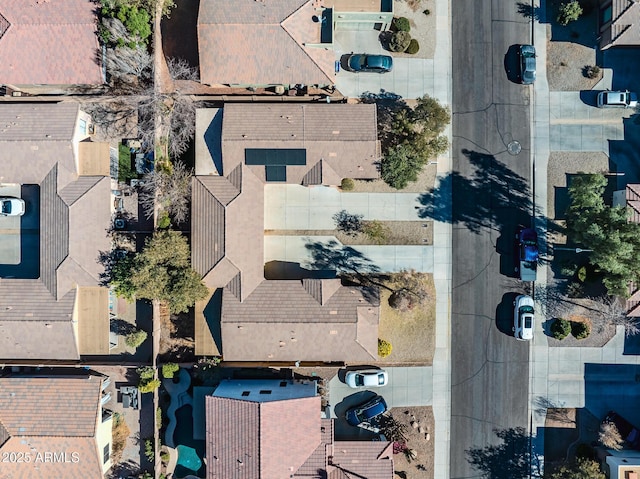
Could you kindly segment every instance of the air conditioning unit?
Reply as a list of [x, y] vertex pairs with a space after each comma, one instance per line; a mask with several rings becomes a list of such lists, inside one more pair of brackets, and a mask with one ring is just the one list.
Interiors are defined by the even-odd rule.
[[22, 92], [20, 91], [13, 91], [12, 94], [13, 97], [20, 97], [22, 96]]
[[95, 133], [95, 125], [93, 124], [89, 124], [87, 128], [88, 134], [90, 135], [94, 135]]

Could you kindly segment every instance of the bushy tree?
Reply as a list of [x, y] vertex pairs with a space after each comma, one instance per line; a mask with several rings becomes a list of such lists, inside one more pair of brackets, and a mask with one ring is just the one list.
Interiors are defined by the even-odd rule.
[[411, 28], [409, 19], [405, 17], [394, 17], [392, 23], [393, 27], [398, 31], [410, 32]]
[[426, 95], [417, 100], [416, 108], [401, 108], [393, 113], [390, 123], [390, 131], [386, 133], [387, 139], [384, 143], [383, 158], [381, 162], [381, 171], [382, 177], [389, 185], [399, 189], [404, 188], [410, 181], [415, 181], [423, 166], [432, 158], [446, 151], [448, 147], [448, 140], [442, 133], [450, 121], [450, 113], [448, 108], [444, 107], [435, 99]]
[[571, 22], [577, 20], [583, 12], [583, 10], [578, 0], [574, 0], [568, 2], [562, 3], [559, 8], [559, 12], [557, 17], [557, 21], [563, 26], [567, 25]]
[[166, 302], [173, 313], [185, 312], [199, 300], [207, 296], [208, 290], [201, 280], [200, 275], [190, 267], [190, 251], [186, 238], [179, 232], [171, 230], [163, 230], [155, 233], [146, 243], [144, 249], [131, 260], [127, 258], [115, 268], [117, 275], [112, 274], [111, 283], [117, 293], [129, 298], [135, 297], [152, 300], [160, 300]]
[[409, 32], [403, 31], [399, 31], [392, 34], [388, 45], [389, 50], [393, 52], [404, 52], [408, 47], [411, 41], [411, 36]]
[[567, 320], [560, 318], [556, 318], [553, 322], [551, 326], [551, 330], [552, 336], [556, 339], [561, 340], [567, 337], [571, 332], [571, 323]]
[[603, 282], [610, 294], [615, 295], [628, 296], [628, 284], [632, 281], [640, 282], [640, 269], [636, 267], [640, 262], [640, 225], [628, 221], [628, 213], [626, 207], [619, 206], [611, 207], [605, 204], [603, 195], [607, 184], [607, 178], [601, 174], [583, 174], [574, 177], [569, 188], [571, 203], [567, 211], [567, 228], [569, 237], [573, 242], [583, 245], [592, 250], [589, 260], [603, 276]]
[[558, 470], [551, 474], [551, 479], [606, 479], [606, 475], [600, 470], [600, 466], [598, 462], [590, 459], [578, 459], [575, 464], [561, 466]]
[[180, 368], [178, 364], [174, 363], [167, 363], [162, 366], [162, 374], [164, 378], [171, 379], [174, 377], [175, 373], [179, 371]]
[[574, 337], [579, 340], [587, 338], [589, 336], [591, 329], [588, 323], [584, 322], [577, 322], [571, 321], [571, 332]]
[[125, 344], [130, 347], [134, 348], [138, 348], [147, 338], [147, 332], [142, 330], [138, 330], [129, 334], [125, 338]]

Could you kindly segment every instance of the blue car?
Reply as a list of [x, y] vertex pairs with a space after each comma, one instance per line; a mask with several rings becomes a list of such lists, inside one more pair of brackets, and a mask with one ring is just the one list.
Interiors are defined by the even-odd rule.
[[387, 411], [387, 404], [382, 396], [376, 395], [365, 403], [347, 410], [346, 415], [346, 419], [349, 424], [353, 426], [357, 426], [363, 423], [368, 423], [373, 419]]
[[518, 255], [518, 264], [515, 269], [519, 274], [520, 279], [527, 282], [536, 280], [537, 270], [537, 265], [539, 257], [537, 234], [534, 229], [521, 227], [516, 234]]
[[351, 54], [347, 60], [347, 64], [350, 70], [354, 72], [366, 72], [383, 73], [390, 72], [393, 67], [393, 60], [391, 56], [383, 55], [352, 54]]

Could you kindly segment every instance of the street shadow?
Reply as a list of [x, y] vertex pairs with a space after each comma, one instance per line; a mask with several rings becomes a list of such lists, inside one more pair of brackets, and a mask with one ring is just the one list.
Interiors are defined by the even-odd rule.
[[532, 477], [541, 477], [539, 461], [533, 446], [531, 438], [523, 427], [503, 429], [494, 429], [493, 432], [501, 442], [480, 448], [471, 448], [466, 451], [467, 461], [487, 479], [528, 479]]
[[[418, 212], [419, 218], [428, 218], [456, 225], [462, 225], [478, 235], [484, 229], [494, 230], [500, 233], [513, 232], [518, 224], [530, 224], [530, 216], [540, 216], [540, 211], [533, 205], [532, 194], [527, 181], [493, 156], [485, 153], [463, 149], [463, 153], [475, 170], [470, 177], [465, 177], [455, 170], [444, 177], [431, 192], [420, 194]], [[452, 210], [445, 207], [451, 202]]]
[[508, 336], [513, 336], [514, 310], [514, 303], [515, 299], [519, 294], [514, 292], [510, 292], [503, 295], [502, 300], [496, 307], [496, 315], [495, 320], [497, 329], [502, 333]]

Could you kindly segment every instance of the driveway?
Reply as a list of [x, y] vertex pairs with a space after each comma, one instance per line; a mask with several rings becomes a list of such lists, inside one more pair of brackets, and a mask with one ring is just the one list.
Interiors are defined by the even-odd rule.
[[383, 396], [389, 409], [394, 407], [427, 406], [432, 404], [432, 367], [396, 367], [385, 368], [389, 376], [389, 381], [387, 385], [381, 388], [363, 389], [356, 389], [350, 388], [344, 384], [345, 369], [340, 370], [338, 374], [332, 378], [329, 384], [329, 403], [331, 407], [331, 417], [336, 419], [336, 437], [342, 440], [366, 439], [370, 437], [371, 433], [360, 428], [354, 427], [347, 424], [344, 415], [347, 409], [364, 402], [376, 394]]
[[[417, 98], [434, 89], [434, 60], [430, 59], [410, 58], [395, 58], [392, 72], [382, 74], [372, 73], [354, 73], [344, 69], [344, 62], [341, 63], [341, 68], [336, 77], [336, 85], [338, 90], [347, 97], [360, 97], [364, 92], [379, 93], [383, 91], [390, 92], [405, 98]], [[345, 55], [352, 53], [382, 54], [387, 55], [391, 54], [383, 49], [378, 39], [379, 31], [337, 31], [334, 40], [334, 50], [336, 54], [336, 60], [343, 60]]]

